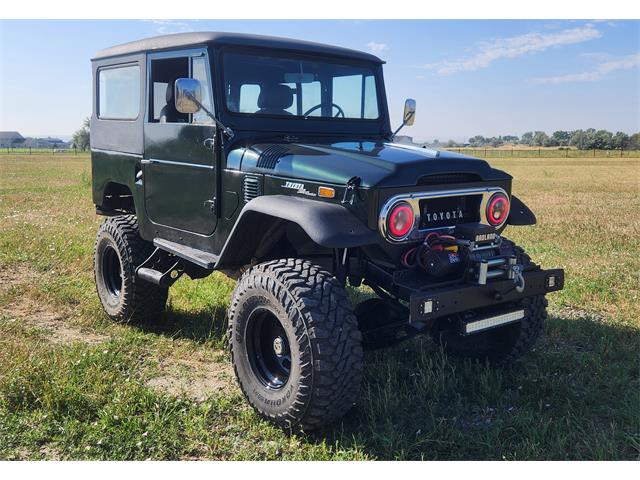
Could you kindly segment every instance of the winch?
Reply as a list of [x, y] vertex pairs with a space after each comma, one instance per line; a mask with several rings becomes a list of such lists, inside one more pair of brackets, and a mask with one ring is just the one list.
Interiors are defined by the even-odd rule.
[[515, 252], [504, 254], [501, 250], [502, 239], [493, 226], [478, 223], [470, 223], [456, 226], [452, 233], [429, 232], [422, 244], [411, 248], [402, 255], [401, 262], [407, 268], [422, 269], [427, 275], [438, 278], [460, 275], [464, 280], [484, 286], [489, 280], [499, 278], [507, 278], [513, 280], [516, 291], [521, 292], [524, 288], [524, 278], [522, 274], [523, 267], [517, 263]]

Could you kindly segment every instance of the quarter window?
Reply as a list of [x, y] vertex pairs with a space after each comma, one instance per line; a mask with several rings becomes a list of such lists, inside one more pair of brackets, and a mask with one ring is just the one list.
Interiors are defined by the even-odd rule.
[[134, 65], [120, 67], [99, 69], [98, 74], [98, 96], [99, 100], [98, 111], [98, 117], [102, 119], [135, 120], [139, 116], [140, 96], [140, 71], [139, 66]]

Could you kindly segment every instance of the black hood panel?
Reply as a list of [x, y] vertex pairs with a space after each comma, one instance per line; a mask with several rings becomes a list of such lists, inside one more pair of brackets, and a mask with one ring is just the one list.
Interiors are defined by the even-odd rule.
[[452, 178], [456, 177], [482, 181], [512, 178], [504, 172], [494, 169], [484, 160], [445, 151], [439, 151], [392, 143], [342, 141], [329, 144], [303, 143], [257, 143], [242, 150], [241, 170], [248, 172], [256, 172], [298, 179], [337, 184], [345, 184], [347, 180], [355, 176], [361, 177], [363, 187], [387, 187], [414, 186], [418, 184], [429, 184], [429, 177]]

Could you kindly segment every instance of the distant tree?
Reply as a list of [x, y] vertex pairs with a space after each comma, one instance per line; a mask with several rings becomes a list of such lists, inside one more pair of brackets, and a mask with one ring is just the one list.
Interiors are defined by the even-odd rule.
[[90, 145], [90, 119], [86, 118], [83, 122], [81, 128], [76, 131], [72, 137], [72, 145], [76, 148], [84, 151], [88, 149]]
[[613, 134], [606, 130], [597, 130], [593, 135], [593, 139], [591, 148], [598, 149], [603, 149], [607, 150], [613, 148]]
[[613, 134], [611, 146], [613, 149], [624, 150], [629, 149], [630, 140], [630, 136], [623, 132], [618, 131], [614, 136]]
[[490, 145], [493, 147], [498, 147], [504, 144], [502, 137], [493, 137], [486, 139], [486, 144]]
[[551, 139], [555, 145], [553, 146], [568, 146], [571, 138], [571, 133], [567, 131], [556, 131], [552, 133]]
[[541, 131], [536, 131], [533, 135], [530, 145], [535, 146], [544, 146], [549, 142], [549, 138], [548, 136], [545, 132]]
[[451, 139], [447, 141], [446, 146], [446, 147], [450, 148], [458, 146], [456, 142], [453, 140]]
[[504, 135], [506, 136], [502, 136], [501, 138], [504, 143], [515, 144], [519, 143], [520, 140], [519, 137], [512, 135]]
[[533, 132], [525, 132], [520, 139], [520, 143], [526, 145], [531, 145], [532, 143], [533, 138], [534, 134]]
[[631, 150], [640, 150], [640, 131], [639, 133], [635, 133], [631, 135], [630, 134], [628, 148]]
[[575, 130], [572, 134], [569, 145], [574, 146], [580, 150], [586, 149], [589, 141], [588, 136], [583, 130]]
[[476, 135], [476, 136], [470, 138], [468, 142], [471, 146], [476, 147], [484, 146], [487, 143], [486, 138], [480, 135]]

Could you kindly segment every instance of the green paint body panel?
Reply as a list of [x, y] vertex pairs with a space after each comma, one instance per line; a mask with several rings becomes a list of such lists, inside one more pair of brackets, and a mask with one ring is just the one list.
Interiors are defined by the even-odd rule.
[[[92, 157], [93, 201], [101, 211], [108, 212], [111, 189], [130, 192], [142, 237], [148, 240], [160, 238], [215, 254], [222, 252], [231, 232], [251, 197], [247, 195], [245, 182], [249, 180], [261, 195], [285, 195], [340, 204], [349, 215], [354, 215], [372, 231], [377, 231], [377, 220], [382, 202], [396, 193], [447, 188], [454, 185], [421, 185], [421, 178], [435, 175], [458, 174], [471, 176], [464, 186], [497, 185], [510, 192], [511, 176], [493, 168], [485, 161], [448, 152], [440, 152], [391, 143], [391, 130], [380, 60], [353, 54], [351, 60], [343, 50], [317, 49], [317, 55], [337, 55], [347, 61], [368, 62], [376, 75], [381, 114], [378, 120], [357, 121], [341, 119], [292, 119], [283, 117], [234, 115], [225, 108], [221, 57], [228, 48], [241, 48], [223, 35], [206, 43], [118, 54], [116, 49], [93, 60], [94, 82], [94, 112], [92, 118]], [[231, 140], [213, 125], [178, 123], [158, 123], [148, 120], [150, 59], [170, 54], [173, 50], [190, 55], [204, 55], [209, 63], [213, 105], [217, 118], [236, 133]], [[142, 97], [138, 119], [127, 122], [102, 120], [97, 117], [97, 73], [99, 69], [124, 63], [140, 65]], [[349, 178], [361, 178], [356, 200], [341, 204]], [[334, 187], [335, 197], [331, 199], [317, 197], [318, 186]], [[245, 39], [242, 48], [265, 49], [256, 36], [255, 45]], [[315, 47], [300, 43], [300, 50], [312, 55]], [[379, 246], [384, 249], [393, 249], [380, 237]], [[120, 142], [120, 138], [133, 139], [131, 145]], [[255, 235], [267, 235], [262, 230]]]

